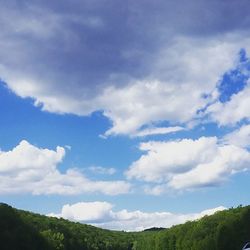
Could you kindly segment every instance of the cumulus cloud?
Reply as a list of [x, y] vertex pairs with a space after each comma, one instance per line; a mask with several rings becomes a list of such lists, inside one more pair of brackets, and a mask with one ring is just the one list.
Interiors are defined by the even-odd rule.
[[23, 170], [36, 169], [41, 171], [46, 170], [46, 167], [49, 171], [55, 168], [58, 163], [62, 162], [65, 152], [64, 148], [58, 146], [55, 151], [47, 149], [41, 149], [34, 146], [28, 143], [27, 141], [23, 140], [11, 151], [6, 152], [2, 151], [0, 152], [1, 166], [0, 170], [2, 174], [3, 173], [10, 172], [18, 170]]
[[[195, 115], [197, 107], [202, 107], [205, 103], [201, 96], [195, 91], [191, 93], [193, 100], [197, 102], [195, 104], [188, 101], [191, 98], [186, 95], [186, 90], [183, 89], [182, 94], [179, 90], [179, 87], [174, 84], [167, 84], [157, 81], [136, 82], [126, 87], [119, 89], [112, 87], [107, 88], [102, 96], [102, 101], [107, 107], [103, 113], [113, 121], [113, 127], [106, 132], [105, 135], [120, 134], [134, 134], [144, 124], [159, 120], [163, 117], [168, 117], [169, 121], [173, 122], [177, 121], [181, 122], [185, 122]], [[186, 106], [183, 106], [184, 102]]]
[[202, 137], [196, 140], [190, 139], [185, 139], [174, 141], [163, 141], [159, 142], [153, 141], [145, 143], [141, 143], [140, 150], [147, 152], [140, 157], [137, 161], [133, 162], [126, 173], [127, 177], [130, 179], [134, 178], [140, 180], [152, 183], [156, 183], [156, 186], [150, 189], [146, 188], [145, 192], [153, 194], [160, 194], [169, 189], [174, 189], [176, 190], [197, 188], [201, 187], [218, 185], [225, 181], [233, 174], [250, 169], [250, 153], [246, 150], [238, 146], [231, 144], [221, 144], [216, 137]]
[[107, 202], [95, 201], [97, 202], [81, 202], [71, 205], [67, 204], [63, 206], [60, 214], [53, 214], [55, 213], [48, 214], [48, 216], [61, 217], [66, 219], [80, 222], [92, 224], [92, 225], [108, 229], [119, 230], [134, 231], [138, 231], [154, 227], [164, 227], [168, 228], [174, 225], [183, 223], [187, 221], [194, 220], [198, 219], [206, 215], [210, 215], [218, 211], [221, 211], [227, 208], [221, 206], [216, 208], [205, 210], [199, 213], [180, 214], [176, 214], [168, 212], [144, 212], [139, 210], [133, 211], [129, 211], [125, 209], [118, 211], [113, 210], [114, 205]]
[[0, 193], [2, 194], [31, 193], [35, 195], [48, 194], [70, 195], [86, 193], [101, 193], [109, 195], [115, 195], [129, 192], [130, 186], [127, 182], [121, 181], [93, 181], [89, 179], [77, 169], [68, 169], [65, 174], [59, 171], [58, 166], [62, 161], [65, 154], [65, 149], [57, 146], [56, 151], [48, 149], [39, 148], [24, 140], [23, 139], [16, 147], [9, 151], [0, 151]]
[[52, 213], [48, 215], [50, 216], [63, 217], [63, 218], [74, 221], [87, 222], [93, 222], [110, 220], [112, 217], [112, 209], [113, 205], [107, 202], [103, 202], [97, 201], [95, 202], [81, 202], [70, 205], [68, 204], [64, 205], [60, 214], [54, 214]]
[[[197, 117], [197, 112], [216, 98], [215, 85], [225, 71], [233, 66], [238, 51], [243, 47], [247, 49], [250, 37], [248, 33], [249, 22], [248, 13], [244, 11], [249, 6], [245, 0], [240, 8], [232, 1], [228, 4], [218, 2], [201, 1], [198, 6], [195, 0], [190, 1], [188, 6], [163, 0], [153, 5], [149, 1], [142, 6], [132, 1], [120, 3], [112, 0], [109, 5], [87, 1], [75, 1], [70, 5], [65, 1], [61, 1], [60, 5], [46, 1], [29, 1], [25, 4], [12, 0], [2, 4], [0, 12], [1, 31], [0, 38], [0, 76], [10, 89], [23, 98], [30, 97], [34, 99], [34, 104], [48, 111], [58, 113], [71, 113], [79, 115], [88, 115], [99, 109], [112, 122], [112, 126], [105, 135], [127, 134], [132, 135], [138, 133], [144, 125], [150, 125], [158, 121], [167, 121], [174, 126], [179, 126]], [[221, 13], [233, 13], [225, 19]], [[210, 98], [204, 98], [204, 94], [210, 94]]]
[[217, 149], [215, 146], [216, 142], [216, 138], [207, 138], [203, 137], [198, 140], [185, 139], [178, 141], [171, 141], [167, 142], [161, 141], [153, 141], [140, 144], [140, 150], [145, 151], [147, 154], [142, 155], [139, 160], [135, 161], [130, 167], [126, 174], [127, 174], [128, 178], [135, 178], [144, 180], [149, 181], [162, 181], [168, 178], [171, 173], [179, 173], [187, 171], [191, 169], [199, 163], [203, 163], [211, 160], [215, 154]]
[[218, 185], [227, 180], [229, 176], [238, 172], [249, 170], [250, 158], [250, 153], [247, 151], [238, 147], [231, 145], [227, 145], [229, 146], [218, 147], [217, 154], [210, 162], [198, 164], [195, 168], [185, 173], [183, 173], [173, 176], [169, 183], [169, 186], [175, 188], [175, 189], [190, 188]]

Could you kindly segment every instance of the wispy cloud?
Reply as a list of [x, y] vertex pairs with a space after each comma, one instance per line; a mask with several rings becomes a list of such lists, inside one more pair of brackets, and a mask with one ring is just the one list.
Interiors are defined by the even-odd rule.
[[179, 126], [174, 126], [176, 127], [152, 127], [141, 130], [137, 132], [132, 136], [137, 137], [143, 137], [153, 135], [159, 135], [173, 133], [183, 130], [184, 130], [184, 128]]
[[107, 168], [99, 166], [92, 166], [88, 168], [90, 171], [96, 174], [108, 175], [112, 175], [116, 173], [116, 169], [114, 168]]

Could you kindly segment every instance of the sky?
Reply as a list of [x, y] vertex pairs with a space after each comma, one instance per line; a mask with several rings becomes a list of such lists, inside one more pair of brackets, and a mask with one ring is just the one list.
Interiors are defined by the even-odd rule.
[[250, 186], [250, 32], [249, 1], [189, 0], [166, 1], [74, 0], [70, 1], [26, 0], [0, 0], [0, 200], [15, 207], [51, 216], [61, 217], [110, 229], [137, 231], [152, 227], [168, 227], [231, 207], [250, 204], [249, 190]]

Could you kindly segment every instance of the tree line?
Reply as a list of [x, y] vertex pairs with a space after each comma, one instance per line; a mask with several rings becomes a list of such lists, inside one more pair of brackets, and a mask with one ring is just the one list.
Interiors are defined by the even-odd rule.
[[174, 226], [168, 229], [160, 229], [146, 230], [143, 232], [132, 232], [114, 231], [102, 229], [92, 226], [79, 223], [71, 222], [67, 220], [49, 217], [13, 208], [6, 204], [0, 204], [0, 234], [1, 250], [237, 250], [241, 250], [244, 243], [250, 240], [250, 206], [233, 208], [224, 211], [218, 212], [210, 216], [206, 216], [199, 220], [185, 223], [185, 224]]

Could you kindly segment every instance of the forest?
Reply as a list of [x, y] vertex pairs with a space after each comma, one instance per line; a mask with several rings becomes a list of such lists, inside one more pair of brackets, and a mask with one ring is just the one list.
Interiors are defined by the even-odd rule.
[[6, 204], [0, 203], [0, 232], [1, 250], [237, 250], [241, 250], [244, 243], [250, 240], [250, 206], [233, 208], [224, 211], [218, 212], [210, 216], [206, 216], [199, 220], [185, 223], [185, 224], [174, 226], [168, 229], [159, 229], [155, 228], [141, 232], [133, 232], [115, 231], [102, 229], [92, 226], [37, 214], [13, 208]]

